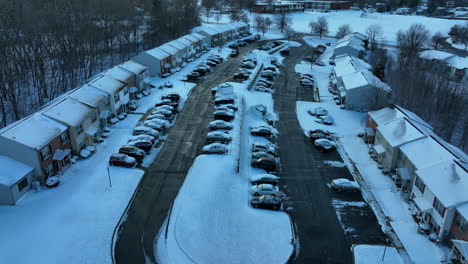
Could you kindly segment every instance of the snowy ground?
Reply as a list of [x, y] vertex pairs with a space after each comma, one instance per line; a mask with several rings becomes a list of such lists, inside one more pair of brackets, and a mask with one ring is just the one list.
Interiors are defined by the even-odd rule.
[[373, 245], [359, 245], [354, 247], [353, 248], [354, 257], [355, 261], [354, 264], [374, 264], [378, 263], [385, 264], [402, 264], [404, 263], [398, 253], [396, 249], [392, 247], [388, 247]]
[[462, 50], [468, 50], [466, 49], [464, 44], [460, 43], [455, 44], [453, 43], [451, 38], [449, 38], [445, 41], [449, 44], [454, 48]]
[[[0, 206], [0, 263], [111, 263], [111, 243], [113, 231], [135, 190], [143, 174], [142, 170], [134, 168], [130, 169], [109, 166], [112, 189], [109, 185], [107, 170], [108, 159], [111, 154], [117, 152], [119, 147], [127, 142], [132, 133], [133, 128], [147, 111], [153, 107], [156, 102], [160, 101], [162, 95], [171, 92], [178, 92], [182, 98], [181, 108], [195, 84], [180, 81], [184, 76], [212, 53], [227, 57], [230, 49], [224, 48], [221, 50], [215, 49], [193, 62], [179, 72], [165, 79], [157, 78], [152, 78], [151, 83], [157, 87], [168, 81], [173, 82], [174, 88], [153, 89], [150, 95], [137, 101], [138, 107], [134, 114], [129, 114], [127, 118], [110, 127], [110, 135], [103, 143], [96, 145], [96, 152], [86, 160], [81, 160], [68, 168], [60, 175], [61, 183], [57, 188], [50, 189], [42, 188], [39, 192], [31, 191], [22, 198], [16, 206]], [[154, 161], [162, 145], [146, 156], [142, 165], [148, 166]], [[29, 254], [24, 254], [26, 248]]]
[[[387, 217], [385, 220], [383, 216], [376, 212], [379, 222], [384, 225], [388, 221], [400, 240], [414, 263], [439, 263], [440, 259], [444, 257], [445, 251], [447, 248], [439, 246], [429, 241], [427, 237], [417, 233], [417, 226], [410, 213], [407, 203], [403, 201], [391, 178], [381, 173], [377, 166], [376, 162], [371, 159], [368, 154], [368, 147], [361, 138], [357, 137], [358, 133], [364, 131], [366, 114], [348, 110], [340, 109], [334, 102], [331, 94], [328, 90], [328, 75], [332, 68], [331, 65], [320, 67], [314, 65], [312, 71], [303, 63], [296, 66], [296, 71], [312, 73], [316, 78], [320, 93], [321, 103], [309, 102], [297, 102], [296, 106], [297, 116], [300, 124], [304, 131], [315, 129], [325, 129], [336, 133], [339, 146], [342, 146], [344, 153], [340, 152], [348, 166], [353, 163], [355, 163], [364, 180], [367, 187], [363, 192], [367, 200], [370, 196], [366, 195], [366, 191], [371, 191], [375, 198], [377, 203]], [[328, 110], [329, 114], [334, 118], [335, 124], [328, 126], [314, 122], [314, 118], [307, 113], [307, 110], [316, 107], [322, 107]], [[373, 201], [367, 201], [372, 205]], [[387, 227], [383, 227], [385, 232]]]
[[[261, 103], [273, 110], [273, 104], [272, 95], [264, 93], [246, 91], [249, 81], [239, 84], [233, 82], [238, 99], [239, 108], [234, 123], [234, 129], [230, 132], [234, 139], [229, 145], [229, 155], [200, 155], [194, 162], [174, 203], [172, 212], [161, 230], [155, 246], [156, 259], [161, 263], [285, 263], [293, 251], [291, 223], [288, 215], [282, 212], [254, 209], [249, 204], [249, 179], [251, 175], [262, 171], [250, 168], [250, 144], [253, 139], [249, 132], [249, 125], [266, 124], [256, 116], [251, 114], [251, 106]], [[262, 52], [258, 55], [259, 61], [270, 56]]]
[[[352, 30], [365, 34], [368, 26], [374, 24], [379, 24], [383, 30], [383, 42], [389, 44], [396, 44], [396, 33], [400, 30], [407, 30], [412, 24], [417, 23], [425, 25], [432, 34], [439, 31], [446, 35], [454, 24], [463, 24], [464, 20], [453, 20], [436, 18], [421, 16], [405, 15], [401, 15], [385, 13], [377, 13], [369, 14], [364, 18], [360, 18], [362, 11], [348, 10], [341, 10], [339, 11], [333, 11], [326, 13], [309, 11], [292, 13], [292, 28], [299, 33], [310, 33], [309, 23], [317, 20], [317, 18], [323, 16], [327, 18], [329, 26], [329, 35], [334, 37], [340, 25], [346, 24], [350, 24]], [[249, 13], [250, 23], [252, 30], [255, 31], [255, 26], [254, 17], [259, 14]], [[268, 37], [278, 33], [273, 23], [272, 28], [266, 35]], [[225, 15], [219, 22], [224, 23], [229, 22], [229, 17]], [[274, 15], [266, 14], [262, 16], [268, 16], [274, 22]], [[216, 23], [212, 16], [209, 23]], [[201, 18], [205, 20], [206, 16]]]

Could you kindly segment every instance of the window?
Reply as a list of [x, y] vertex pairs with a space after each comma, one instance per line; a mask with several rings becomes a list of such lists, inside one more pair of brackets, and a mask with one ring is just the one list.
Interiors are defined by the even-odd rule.
[[435, 196], [433, 204], [434, 209], [438, 212], [441, 217], [444, 217], [445, 212], [445, 208]]
[[68, 143], [69, 137], [68, 132], [63, 132], [65, 133], [62, 133], [60, 137], [61, 141], [61, 143], [62, 145], [66, 143], [67, 141]]
[[96, 112], [93, 112], [91, 116], [92, 121], [93, 123], [96, 122], [97, 118], [97, 116]]
[[50, 164], [44, 169], [44, 174], [47, 176], [45, 177], [49, 177], [53, 175], [54, 171], [53, 165], [52, 163]]
[[415, 185], [417, 188], [418, 189], [422, 192], [420, 193], [424, 193], [425, 188], [425, 184], [422, 181], [418, 176], [416, 176], [415, 181]]
[[22, 179], [18, 184], [18, 189], [20, 193], [22, 190], [28, 186], [28, 182], [26, 177]]
[[82, 125], [78, 125], [76, 129], [77, 130], [77, 134], [79, 135], [83, 133], [83, 129]]
[[42, 161], [44, 161], [49, 158], [51, 154], [51, 150], [49, 145], [47, 146], [41, 150], [41, 155]]
[[458, 227], [460, 231], [464, 233], [468, 231], [468, 221], [462, 216], [457, 212], [456, 217], [455, 223], [457, 227]]
[[114, 101], [115, 103], [119, 102], [120, 98], [120, 96], [121, 95], [118, 94], [114, 95]]

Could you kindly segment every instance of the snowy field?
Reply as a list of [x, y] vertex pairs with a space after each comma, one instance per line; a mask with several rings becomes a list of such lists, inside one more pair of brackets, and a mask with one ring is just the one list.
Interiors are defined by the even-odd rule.
[[[367, 198], [366, 191], [371, 191], [377, 200], [378, 204], [388, 218], [386, 219], [377, 213], [376, 214], [381, 224], [385, 225], [387, 219], [407, 251], [414, 263], [438, 263], [445, 255], [447, 248], [441, 247], [429, 241], [428, 237], [417, 233], [417, 226], [410, 213], [408, 206], [401, 197], [391, 178], [381, 173], [377, 166], [376, 162], [371, 159], [368, 154], [368, 147], [357, 134], [364, 131], [366, 114], [339, 108], [333, 100], [332, 95], [328, 90], [328, 75], [334, 66], [328, 65], [321, 67], [315, 65], [310, 70], [310, 64], [303, 62], [296, 65], [296, 72], [305, 72], [312, 73], [316, 78], [320, 93], [321, 102], [307, 102], [297, 101], [296, 106], [297, 118], [304, 132], [314, 129], [324, 129], [336, 133], [338, 144], [344, 151], [344, 153], [340, 153], [348, 166], [352, 163], [355, 163], [367, 186], [366, 190], [362, 191]], [[307, 109], [322, 107], [328, 110], [329, 114], [334, 118], [335, 122], [333, 125], [329, 126], [314, 122], [314, 117], [308, 114]], [[309, 44], [315, 44], [312, 38], [305, 38]], [[328, 54], [324, 53], [324, 59], [327, 59]], [[383, 226], [384, 231], [389, 227]], [[333, 49], [333, 45], [326, 51]], [[367, 201], [372, 204], [373, 201]]]
[[374, 264], [378, 263], [383, 264], [402, 264], [404, 263], [398, 253], [396, 249], [392, 247], [388, 247], [373, 245], [360, 245], [353, 247], [353, 249], [355, 264]]
[[[452, 20], [420, 16], [411, 16], [383, 13], [377, 13], [369, 14], [364, 18], [360, 18], [362, 11], [348, 10], [341, 10], [339, 11], [333, 11], [326, 13], [309, 11], [292, 13], [292, 28], [296, 31], [302, 33], [310, 33], [309, 22], [318, 20], [316, 18], [323, 16], [327, 18], [329, 25], [329, 35], [334, 37], [340, 25], [347, 24], [351, 25], [352, 30], [365, 34], [367, 27], [373, 24], [379, 24], [383, 30], [383, 42], [389, 44], [396, 44], [396, 33], [400, 30], [405, 30], [415, 23], [419, 23], [425, 25], [432, 34], [439, 31], [446, 35], [454, 24], [461, 24], [466, 23], [462, 20]], [[250, 24], [253, 31], [255, 30], [255, 26], [254, 18], [257, 14], [252, 13], [250, 16]], [[274, 29], [267, 33], [268, 38], [274, 38], [273, 33], [278, 34], [277, 30]], [[229, 17], [223, 16], [219, 23], [229, 23]], [[273, 15], [267, 14], [263, 14], [263, 16], [269, 16], [274, 21]], [[209, 21], [211, 23], [216, 23], [213, 16]], [[201, 18], [206, 21], [206, 16]], [[272, 24], [272, 28], [276, 27]]]
[[[81, 160], [68, 168], [60, 176], [61, 182], [58, 187], [53, 189], [43, 188], [38, 192], [30, 191], [20, 200], [16, 206], [0, 206], [0, 263], [111, 263], [111, 243], [113, 231], [135, 190], [143, 174], [143, 170], [113, 167], [109, 166], [112, 188], [110, 187], [107, 172], [108, 159], [111, 154], [117, 152], [119, 147], [127, 142], [132, 133], [133, 128], [147, 111], [160, 101], [163, 94], [174, 92], [180, 93], [182, 100], [180, 110], [195, 84], [180, 81], [184, 76], [211, 54], [219, 54], [225, 57], [229, 54], [229, 49], [225, 48], [220, 51], [216, 49], [204, 55], [177, 73], [165, 79], [157, 78], [151, 78], [151, 83], [157, 87], [168, 81], [173, 82], [174, 88], [153, 89], [150, 95], [137, 101], [138, 107], [134, 114], [129, 114], [127, 118], [110, 127], [110, 136], [102, 143], [96, 145], [96, 152], [86, 160]], [[147, 167], [153, 162], [162, 146], [153, 149], [150, 154], [146, 156], [142, 165]], [[25, 249], [29, 250], [28, 254], [24, 254]]]
[[[260, 104], [266, 105], [271, 112], [273, 108], [273, 100], [270, 94], [246, 91], [248, 81], [241, 84], [237, 83], [232, 83], [238, 98], [239, 110], [234, 121], [234, 129], [230, 132], [234, 139], [229, 145], [229, 153], [225, 155], [200, 155], [194, 162], [174, 203], [171, 215], [161, 229], [155, 246], [156, 258], [159, 263], [285, 263], [293, 251], [291, 223], [289, 217], [286, 213], [252, 208], [249, 204], [250, 196], [248, 192], [250, 187], [249, 179], [252, 175], [263, 171], [250, 168], [250, 144], [253, 139], [249, 132], [249, 127], [255, 125], [266, 124], [256, 116], [251, 114], [251, 107]], [[266, 53], [261, 52], [256, 56], [260, 59], [269, 57]]]

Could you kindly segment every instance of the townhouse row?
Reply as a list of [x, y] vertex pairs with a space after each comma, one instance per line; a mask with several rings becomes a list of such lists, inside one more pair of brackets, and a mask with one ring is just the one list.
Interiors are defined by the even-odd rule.
[[468, 259], [466, 248], [468, 239], [468, 160], [465, 154], [458, 151], [435, 135], [432, 128], [413, 113], [398, 106], [391, 106], [378, 110], [369, 112], [366, 123], [365, 139], [371, 148], [371, 156], [378, 164], [382, 171], [390, 176], [409, 203], [415, 220], [418, 224], [420, 233], [427, 233], [431, 239], [445, 243], [453, 248], [455, 255], [462, 261]]
[[243, 22], [230, 23], [230, 24], [199, 27], [195, 33], [189, 34], [150, 50], [144, 51], [132, 58], [132, 60], [148, 67], [150, 75], [156, 77], [166, 77], [175, 72], [179, 69], [184, 67], [189, 62], [198, 57], [204, 52], [213, 47], [221, 46], [228, 42], [248, 35], [250, 30], [249, 25]]

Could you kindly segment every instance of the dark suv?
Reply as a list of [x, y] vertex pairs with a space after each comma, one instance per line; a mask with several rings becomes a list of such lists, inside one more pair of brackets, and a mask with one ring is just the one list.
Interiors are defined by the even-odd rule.
[[269, 157], [263, 157], [261, 158], [252, 160], [251, 163], [252, 167], [257, 168], [265, 169], [267, 171], [276, 171], [278, 167], [278, 163], [276, 159]]
[[145, 155], [145, 151], [142, 150], [137, 147], [133, 146], [125, 145], [121, 147], [118, 152], [122, 154], [125, 154], [136, 159], [136, 161], [140, 163], [142, 162]]
[[281, 204], [282, 204], [281, 198], [271, 195], [264, 195], [260, 196], [253, 196], [250, 201], [251, 205], [255, 208], [260, 208], [278, 210], [281, 208]]
[[174, 102], [180, 102], [180, 95], [176, 93], [172, 93], [168, 94], [162, 96], [163, 101], [164, 99], [168, 99]]

